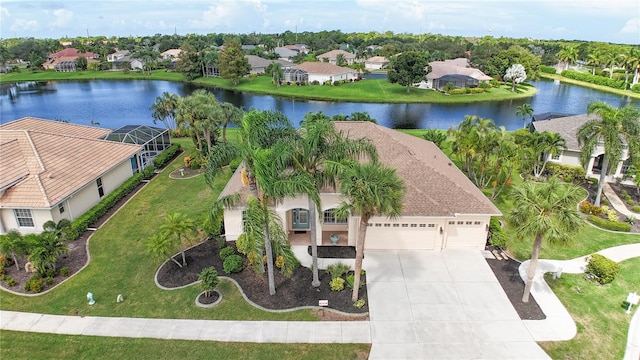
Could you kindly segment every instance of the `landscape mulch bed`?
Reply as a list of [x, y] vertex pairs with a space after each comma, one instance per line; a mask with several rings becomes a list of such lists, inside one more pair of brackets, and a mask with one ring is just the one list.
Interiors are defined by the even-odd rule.
[[[215, 267], [220, 276], [224, 276], [234, 279], [239, 285], [246, 296], [254, 303], [267, 309], [276, 310], [282, 310], [305, 306], [319, 307], [319, 300], [328, 300], [328, 308], [351, 314], [358, 314], [365, 315], [368, 311], [367, 289], [365, 284], [360, 290], [360, 298], [365, 299], [365, 305], [361, 308], [354, 307], [351, 298], [351, 290], [347, 287], [341, 291], [331, 291], [329, 285], [331, 278], [329, 274], [323, 270], [319, 271], [321, 285], [317, 289], [312, 286], [312, 273], [309, 268], [301, 267], [297, 268], [290, 277], [285, 277], [278, 272], [275, 273], [276, 294], [272, 296], [269, 292], [266, 272], [259, 275], [253, 268], [246, 266], [240, 273], [225, 274], [222, 265], [219, 255], [219, 248], [214, 240], [207, 240], [202, 243], [185, 251], [187, 266], [181, 268], [172, 261], [165, 262], [158, 271], [157, 278], [159, 284], [168, 288], [173, 288], [190, 284], [196, 281], [201, 270], [211, 266]], [[224, 245], [236, 247], [233, 242], [229, 242]], [[366, 284], [366, 274], [361, 280]], [[175, 259], [181, 261], [180, 254]], [[361, 316], [354, 319], [362, 319]]]
[[522, 297], [525, 285], [519, 274], [518, 269], [520, 263], [511, 259], [507, 260], [487, 259], [486, 260], [506, 294], [521, 319], [526, 320], [542, 320], [546, 318], [532, 294], [527, 303], [522, 302]]
[[[355, 259], [356, 255], [356, 251], [354, 246], [317, 246], [318, 254], [318, 258], [325, 258], [348, 259]], [[310, 245], [307, 250], [308, 254], [311, 256], [312, 250]]]
[[[620, 184], [613, 183], [609, 183], [610, 186], [624, 204], [630, 212], [632, 205], [626, 204], [625, 200], [623, 195], [621, 195], [621, 190], [626, 190], [629, 196], [631, 196], [635, 203], [633, 204], [640, 204], [640, 195], [638, 195], [636, 188], [633, 186], [629, 186]], [[597, 185], [591, 184], [583, 184], [582, 186], [588, 193], [587, 201], [592, 202], [596, 195]], [[636, 221], [631, 227], [630, 233], [640, 233], [640, 221]], [[619, 221], [624, 221], [627, 216], [621, 213], [612, 207], [609, 208], [617, 211]], [[605, 198], [604, 193], [602, 198]]]

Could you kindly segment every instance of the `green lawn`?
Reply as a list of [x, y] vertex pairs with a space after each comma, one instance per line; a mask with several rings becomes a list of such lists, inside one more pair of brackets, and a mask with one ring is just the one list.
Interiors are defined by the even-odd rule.
[[[91, 262], [88, 267], [71, 279], [47, 294], [34, 297], [26, 297], [0, 292], [0, 307], [5, 310], [11, 310], [57, 314], [134, 317], [257, 320], [318, 320], [309, 310], [284, 313], [271, 313], [258, 310], [244, 301], [234, 285], [228, 282], [221, 282], [220, 288], [224, 294], [223, 302], [213, 310], [195, 307], [194, 300], [200, 290], [198, 286], [169, 291], [158, 289], [153, 280], [155, 272], [160, 264], [151, 260], [146, 252], [145, 242], [160, 225], [163, 215], [180, 210], [199, 222], [203, 219], [211, 204], [230, 176], [228, 172], [219, 177], [213, 189], [207, 186], [202, 176], [184, 180], [175, 180], [168, 177], [169, 172], [181, 165], [183, 156], [179, 156], [165, 171], [157, 176], [109, 221], [94, 234], [90, 241]], [[87, 305], [85, 296], [90, 290], [98, 303], [92, 306]], [[177, 139], [187, 151], [194, 147], [190, 139]], [[122, 303], [116, 303], [116, 296], [121, 293], [126, 300]]]
[[[406, 94], [406, 88], [396, 84], [391, 84], [385, 79], [367, 79], [363, 81], [335, 86], [296, 86], [284, 85], [276, 87], [269, 76], [259, 76], [253, 80], [243, 79], [239, 85], [233, 86], [229, 81], [219, 78], [198, 78], [193, 83], [238, 91], [304, 99], [335, 101], [344, 101], [382, 103], [464, 103], [479, 102], [525, 98], [535, 95], [536, 90], [533, 86], [527, 85], [518, 86], [516, 92], [510, 92], [510, 86], [504, 85], [499, 88], [491, 89], [487, 93], [468, 95], [446, 95], [436, 91], [411, 88], [410, 94]], [[32, 73], [27, 71], [0, 75], [0, 83], [9, 82], [63, 80], [84, 80], [107, 79], [122, 80], [126, 79], [153, 80], [186, 81], [180, 73], [157, 70], [149, 76], [133, 71], [128, 74], [122, 72], [92, 71], [87, 70], [80, 72], [59, 72], [49, 71]]]
[[119, 359], [223, 359], [336, 359], [367, 359], [370, 349], [369, 344], [281, 344], [265, 343], [265, 344], [177, 340], [145, 339], [62, 335], [3, 331], [0, 337], [0, 345], [3, 359], [102, 359], [106, 358]]
[[[578, 330], [577, 336], [570, 341], [541, 343], [542, 348], [554, 359], [608, 359], [615, 360], [622, 359], [626, 345], [628, 331], [630, 320], [633, 314], [627, 316], [623, 303], [630, 291], [637, 291], [640, 284], [638, 277], [640, 273], [640, 257], [621, 262], [621, 271], [612, 283], [605, 285], [599, 285], [595, 282], [586, 280], [583, 274], [563, 274], [561, 278], [556, 281], [547, 276], [547, 281], [571, 314], [576, 323]], [[579, 286], [580, 292], [576, 291]]]
[[640, 99], [640, 93], [635, 93], [629, 90], [624, 90], [616, 89], [611, 87], [599, 85], [577, 80], [564, 77], [558, 74], [554, 74], [540, 73], [540, 77], [557, 80], [568, 83], [590, 88], [606, 92], [613, 93], [623, 96], [627, 96], [633, 98]]

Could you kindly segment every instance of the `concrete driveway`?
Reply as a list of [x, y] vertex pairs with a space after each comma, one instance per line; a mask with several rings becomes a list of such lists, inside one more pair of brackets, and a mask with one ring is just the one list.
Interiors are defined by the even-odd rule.
[[366, 251], [363, 267], [367, 272], [367, 280], [371, 327], [372, 347], [370, 359], [549, 359], [548, 355], [537, 345], [517, 314], [479, 250], [462, 250], [424, 251]]

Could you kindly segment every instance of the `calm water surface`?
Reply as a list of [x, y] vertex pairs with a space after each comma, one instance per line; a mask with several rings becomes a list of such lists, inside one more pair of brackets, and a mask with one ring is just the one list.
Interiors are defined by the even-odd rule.
[[[230, 102], [245, 109], [256, 108], [262, 110], [280, 110], [297, 126], [306, 113], [320, 111], [330, 116], [366, 111], [382, 125], [393, 128], [430, 128], [447, 129], [458, 124], [467, 115], [476, 115], [494, 120], [496, 124], [514, 130], [523, 127], [521, 118], [515, 115], [516, 107], [524, 103], [531, 103], [536, 113], [559, 112], [576, 114], [585, 113], [588, 105], [595, 100], [604, 101], [616, 107], [632, 104], [640, 107], [640, 101], [573, 85], [550, 81], [531, 82], [539, 91], [533, 98], [469, 104], [379, 104], [340, 102], [303, 101], [264, 95], [259, 95], [209, 88], [220, 101]], [[67, 120], [73, 123], [86, 124], [99, 123], [101, 127], [114, 128], [129, 124], [139, 124], [154, 125], [149, 108], [155, 98], [165, 92], [176, 93], [184, 97], [203, 87], [185, 83], [162, 81], [131, 81], [96, 80], [92, 81], [67, 81], [37, 82], [0, 85], [0, 124], [23, 117], [30, 116], [52, 119]]]

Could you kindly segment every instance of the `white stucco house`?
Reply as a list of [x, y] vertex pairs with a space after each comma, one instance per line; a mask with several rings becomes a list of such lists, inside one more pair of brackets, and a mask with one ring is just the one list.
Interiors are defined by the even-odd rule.
[[457, 88], [475, 87], [482, 82], [488, 82], [493, 78], [485, 74], [480, 70], [469, 66], [468, 59], [464, 58], [458, 58], [456, 59], [449, 59], [442, 61], [433, 61], [429, 63], [430, 70], [426, 76], [426, 81], [420, 87], [429, 89], [442, 90], [447, 84], [451, 84]]
[[[402, 215], [394, 221], [382, 216], [374, 217], [370, 220], [366, 236], [366, 249], [422, 249], [437, 250], [455, 248], [468, 248], [483, 249], [486, 243], [490, 217], [502, 214], [451, 161], [436, 145], [428, 141], [368, 122], [335, 122], [333, 126], [350, 138], [368, 138], [375, 144], [381, 161], [397, 170], [397, 174], [404, 180], [406, 188]], [[293, 245], [310, 245], [309, 221], [316, 221], [318, 232], [318, 244], [331, 245], [330, 237], [337, 237], [339, 246], [356, 246], [359, 217], [353, 216], [343, 221], [334, 217], [334, 209], [343, 201], [341, 194], [332, 189], [325, 189], [321, 194], [322, 212], [317, 219], [310, 219], [307, 198], [303, 196], [287, 198], [275, 204], [274, 210], [280, 217]], [[243, 206], [225, 210], [224, 220], [227, 241], [235, 241], [242, 232]], [[241, 168], [238, 168], [219, 196], [223, 196], [240, 193], [244, 199], [250, 190], [241, 183]]]
[[143, 167], [143, 154], [146, 146], [118, 141], [103, 140], [113, 130], [28, 117], [0, 125], [0, 235], [14, 229], [24, 233], [38, 233], [42, 231], [43, 224], [50, 220], [57, 222], [62, 219], [74, 220], [87, 211]]
[[[536, 120], [536, 115], [534, 115], [534, 120], [531, 125], [535, 131], [541, 132], [546, 131], [557, 133], [565, 139], [567, 149], [549, 160], [550, 162], [574, 166], [583, 166], [580, 161], [581, 146], [579, 144], [577, 138], [577, 131], [586, 123], [591, 120], [597, 120], [601, 118], [597, 115], [593, 114], [582, 114], [569, 116], [553, 117], [543, 120]], [[602, 162], [605, 149], [603, 144], [598, 144], [585, 168], [587, 177], [600, 176], [602, 168]], [[612, 181], [616, 178], [623, 178], [629, 166], [625, 163], [629, 156], [627, 148], [623, 148], [622, 160], [615, 164], [610, 165], [615, 166], [615, 170], [612, 175], [607, 176], [607, 181]]]
[[303, 63], [284, 70], [283, 82], [310, 82], [317, 81], [321, 84], [323, 84], [327, 81], [333, 82], [342, 80], [347, 81], [351, 81], [357, 79], [359, 76], [358, 72], [353, 69], [342, 67], [326, 62], [305, 62]]
[[387, 58], [382, 56], [374, 56], [365, 60], [365, 69], [370, 70], [377, 70], [385, 68], [390, 62], [391, 61]]
[[352, 65], [356, 59], [356, 55], [347, 51], [338, 49], [339, 50], [332, 50], [328, 52], [316, 56], [316, 59], [321, 62], [328, 62], [335, 65], [337, 64], [338, 55], [342, 55], [347, 65]]

